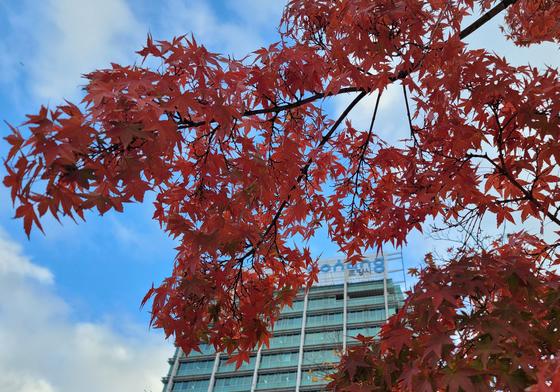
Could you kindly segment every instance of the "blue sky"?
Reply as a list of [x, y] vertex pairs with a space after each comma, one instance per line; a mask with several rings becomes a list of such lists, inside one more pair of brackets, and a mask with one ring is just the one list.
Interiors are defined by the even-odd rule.
[[[244, 2], [191, 2], [171, 1], [159, 3], [147, 1], [100, 1], [86, 6], [79, 1], [48, 1], [47, 2], [17, 1], [0, 4], [0, 46], [9, 58], [2, 60], [0, 82], [2, 89], [0, 96], [1, 118], [13, 124], [20, 124], [25, 118], [25, 114], [35, 112], [41, 104], [55, 104], [65, 98], [79, 100], [80, 74], [107, 65], [112, 61], [128, 63], [138, 60], [134, 52], [141, 48], [149, 31], [156, 38], [166, 39], [178, 34], [194, 31], [198, 40], [206, 42], [211, 50], [233, 52], [241, 55], [275, 38], [274, 21], [279, 17], [280, 7], [267, 8], [248, 1], [243, 9], [251, 8], [255, 18], [249, 26], [247, 14], [234, 5]], [[47, 220], [46, 236], [34, 232], [31, 241], [27, 241], [21, 229], [21, 222], [12, 220], [13, 210], [6, 201], [0, 208], [1, 225], [14, 240], [23, 244], [27, 253], [55, 274], [59, 292], [80, 307], [80, 317], [96, 318], [105, 312], [133, 311], [134, 317], [146, 321], [146, 312], [136, 312], [139, 299], [153, 280], [157, 282], [169, 271], [174, 254], [172, 241], [168, 240], [151, 219], [152, 210], [149, 202], [142, 205], [129, 205], [125, 214], [107, 214], [103, 218], [90, 213], [87, 224], [76, 225], [69, 220], [62, 226], [52, 220]], [[1, 189], [3, 200], [8, 200], [6, 189]], [[1, 149], [3, 156], [7, 146], [3, 142]], [[7, 134], [7, 127], [2, 126], [2, 135]]]
[[[14, 213], [6, 189], [0, 187], [0, 332], [0, 390], [20, 392], [48, 392], [116, 390], [160, 390], [159, 377], [166, 372], [165, 358], [171, 354], [171, 347], [158, 332], [148, 330], [148, 311], [139, 309], [140, 300], [153, 281], [157, 284], [171, 270], [175, 244], [163, 234], [151, 219], [152, 211], [150, 203], [128, 206], [123, 214], [109, 213], [102, 217], [89, 214], [87, 223], [64, 222], [62, 226], [52, 220], [45, 220], [46, 236], [34, 231], [30, 242], [24, 235], [21, 223], [12, 219]], [[77, 101], [80, 97], [81, 74], [113, 62], [130, 63], [137, 60], [134, 52], [140, 49], [149, 31], [157, 39], [168, 39], [175, 35], [191, 32], [211, 50], [241, 55], [274, 41], [283, 2], [275, 0], [166, 0], [157, 2], [140, 0], [45, 0], [4, 0], [0, 5], [0, 117], [16, 126], [24, 121], [26, 113], [34, 113], [42, 103], [53, 105], [65, 98]], [[519, 49], [501, 39], [496, 22], [476, 32], [471, 39], [472, 45], [491, 49], [508, 56], [515, 64], [530, 62], [536, 65], [560, 63], [558, 51], [548, 46]], [[394, 143], [407, 135], [399, 92], [389, 91], [383, 98], [379, 121], [381, 135]], [[408, 265], [417, 265], [427, 251], [447, 246], [415, 232], [403, 252]], [[313, 255], [336, 256], [334, 247], [320, 238], [311, 242]], [[373, 102], [367, 100], [351, 115], [355, 125], [366, 124]], [[340, 109], [349, 98], [333, 101], [333, 110]], [[0, 155], [5, 156], [6, 145], [3, 140], [0, 144]], [[8, 127], [1, 125], [0, 135], [7, 135]]]
[[[62, 226], [51, 219], [45, 222], [46, 236], [34, 231], [30, 241], [26, 239], [20, 222], [12, 219], [14, 213], [6, 189], [0, 187], [0, 294], [4, 299], [0, 304], [0, 391], [31, 392], [122, 390], [161, 390], [159, 378], [167, 372], [166, 358], [172, 353], [171, 343], [164, 341], [159, 331], [148, 330], [148, 311], [139, 309], [140, 300], [153, 282], [158, 283], [170, 271], [174, 255], [174, 245], [151, 219], [151, 204], [129, 205], [124, 214], [110, 213], [102, 217], [90, 213], [87, 223], [76, 224], [67, 220]], [[15, 125], [24, 122], [26, 113], [35, 112], [41, 104], [53, 105], [64, 99], [80, 100], [80, 75], [113, 62], [129, 63], [137, 61], [134, 51], [141, 49], [148, 32], [160, 40], [191, 32], [211, 50], [242, 55], [274, 39], [282, 4], [249, 0], [212, 2], [171, 0], [158, 2], [114, 0], [82, 1], [73, 0], [23, 1], [0, 2], [0, 118]], [[0, 144], [0, 155], [5, 155], [7, 147], [3, 140]], [[4, 137], [9, 129], [2, 125], [0, 132]]]

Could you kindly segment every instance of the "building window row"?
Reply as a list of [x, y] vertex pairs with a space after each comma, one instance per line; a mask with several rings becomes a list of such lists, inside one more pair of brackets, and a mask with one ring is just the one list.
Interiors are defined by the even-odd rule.
[[257, 389], [264, 389], [283, 388], [290, 387], [294, 385], [296, 381], [296, 372], [286, 372], [282, 373], [263, 374], [258, 377], [257, 385]]
[[280, 319], [275, 323], [274, 328], [275, 331], [286, 329], [292, 329], [299, 328], [301, 327], [302, 317], [291, 317], [289, 318], [284, 318]]
[[[379, 333], [380, 329], [379, 327], [367, 327], [363, 328], [353, 328], [348, 330], [348, 336], [354, 339], [360, 334], [363, 336], [371, 337], [375, 337]], [[356, 342], [356, 340], [353, 341]], [[352, 343], [352, 341], [349, 342]]]
[[334, 331], [311, 332], [305, 334], [305, 345], [330, 344], [342, 343], [342, 339], [343, 335], [342, 330], [336, 330]]
[[236, 377], [218, 378], [216, 379], [213, 391], [216, 392], [226, 392], [245, 391], [251, 389], [252, 380], [252, 376], [243, 376], [241, 377]]
[[[199, 347], [200, 352], [193, 350], [189, 353], [188, 357], [191, 358], [191, 357], [211, 355], [215, 354], [215, 351], [213, 345], [209, 344], [200, 344]], [[181, 350], [181, 354], [184, 358], [184, 354]]]
[[320, 364], [324, 364], [337, 363], [340, 359], [340, 355], [339, 350], [331, 349], [325, 350], [308, 350], [304, 351], [303, 360], [303, 365]]
[[284, 367], [297, 366], [298, 360], [299, 352], [295, 351], [297, 352], [292, 352], [272, 354], [263, 354], [261, 357], [261, 361], [259, 365], [259, 369], [263, 369], [279, 367]]
[[317, 315], [309, 315], [307, 318], [306, 327], [322, 326], [331, 325], [342, 324], [343, 320], [343, 313], [338, 312], [336, 313], [329, 313]]
[[310, 310], [330, 308], [337, 307], [343, 307], [343, 299], [341, 295], [339, 299], [335, 296], [329, 296], [329, 297], [309, 299], [308, 302], [308, 309]]
[[303, 300], [295, 300], [297, 301], [293, 301], [292, 306], [287, 306], [284, 308], [284, 312], [289, 312], [302, 311], [304, 302]]
[[287, 335], [273, 336], [269, 341], [271, 350], [273, 348], [296, 347], [298, 347], [300, 342], [300, 334], [290, 334], [292, 335]]
[[211, 373], [213, 369], [214, 363], [214, 359], [210, 360], [196, 361], [186, 362], [180, 363], [177, 373], [178, 376], [183, 376], [191, 374]]
[[349, 311], [347, 315], [347, 323], [367, 322], [376, 321], [381, 321], [385, 320], [385, 309], [384, 308], [380, 309], [371, 309], [356, 311]]
[[321, 370], [323, 371], [315, 370], [310, 371], [306, 371], [302, 373], [301, 384], [303, 386], [311, 386], [316, 385], [318, 386], [326, 384], [328, 382], [327, 379], [328, 375], [333, 371], [329, 371]]
[[208, 388], [209, 384], [209, 380], [194, 380], [192, 381], [183, 381], [174, 383], [172, 391], [175, 392], [206, 392]]
[[[367, 296], [352, 298], [352, 296], [349, 296], [348, 301], [348, 306], [369, 305], [380, 305], [384, 304], [385, 301], [383, 296]], [[391, 300], [389, 297], [389, 301]]]
[[236, 369], [236, 362], [228, 363], [229, 358], [220, 358], [219, 366], [217, 372], [230, 372], [237, 371], [245, 371], [254, 369], [255, 365], [255, 356], [251, 356], [248, 363], [244, 361], [240, 366], [240, 367]]

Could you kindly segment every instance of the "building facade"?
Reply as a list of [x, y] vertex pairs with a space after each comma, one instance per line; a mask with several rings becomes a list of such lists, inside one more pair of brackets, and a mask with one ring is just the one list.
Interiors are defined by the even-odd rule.
[[[165, 392], [242, 392], [265, 391], [323, 391], [328, 382], [326, 378], [346, 348], [359, 342], [354, 338], [358, 335], [375, 336], [387, 317], [396, 312], [403, 302], [403, 295], [400, 284], [404, 282], [392, 277], [402, 272], [402, 259], [396, 255], [388, 255], [384, 257], [372, 258], [356, 266], [347, 265], [338, 260], [325, 261], [320, 264], [320, 282], [306, 293], [301, 293], [290, 308], [285, 308], [275, 326], [269, 347], [263, 347], [251, 355], [249, 363], [245, 363], [236, 371], [234, 363], [228, 364], [226, 355], [214, 352], [210, 346], [201, 346], [201, 353], [193, 352], [186, 358], [179, 349], [170, 360], [170, 371], [163, 379]], [[400, 261], [399, 268], [390, 270], [388, 261]]]

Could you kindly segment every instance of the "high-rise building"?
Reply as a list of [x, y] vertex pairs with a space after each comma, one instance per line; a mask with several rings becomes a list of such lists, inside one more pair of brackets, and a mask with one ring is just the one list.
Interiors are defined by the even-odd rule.
[[[332, 372], [333, 365], [339, 361], [339, 356], [350, 346], [358, 343], [355, 337], [359, 334], [372, 337], [377, 334], [382, 323], [402, 305], [403, 296], [400, 284], [405, 282], [401, 254], [391, 254], [383, 257], [369, 258], [354, 267], [339, 260], [327, 260], [320, 263], [320, 281], [306, 293], [300, 293], [291, 308], [285, 308], [275, 326], [269, 347], [262, 347], [251, 355], [249, 363], [245, 363], [236, 371], [234, 362], [229, 365], [227, 355], [216, 353], [210, 346], [201, 346], [201, 353], [193, 352], [186, 358], [179, 348], [170, 362], [169, 374], [163, 378], [165, 392], [237, 392], [270, 391], [321, 391], [329, 381], [324, 377]], [[398, 268], [391, 269], [389, 262], [394, 266], [398, 260]]]

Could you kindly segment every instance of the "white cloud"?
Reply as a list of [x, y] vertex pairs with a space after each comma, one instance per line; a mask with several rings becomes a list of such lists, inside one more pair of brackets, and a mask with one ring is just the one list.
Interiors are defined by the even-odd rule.
[[120, 242], [133, 246], [138, 246], [146, 243], [149, 239], [145, 233], [141, 233], [137, 232], [134, 228], [127, 224], [120, 221], [113, 216], [112, 216], [110, 220], [112, 225], [112, 228], [116, 238]]
[[31, 392], [55, 392], [55, 390], [45, 379], [35, 379], [32, 374], [20, 373], [21, 374], [13, 373], [0, 375], [0, 387], [2, 391]]
[[[60, 102], [62, 98], [75, 99], [80, 97], [80, 85], [86, 84], [81, 75], [97, 68], [108, 67], [112, 61], [128, 63], [134, 58], [134, 51], [138, 49], [144, 40], [146, 31], [137, 20], [125, 0], [49, 0], [42, 2], [31, 0], [23, 0], [19, 3], [4, 4], [8, 24], [7, 33], [0, 37], [0, 47], [6, 55], [0, 62], [0, 82], [17, 87], [16, 93], [24, 86], [32, 98], [40, 102], [47, 100], [53, 103]], [[25, 110], [29, 110], [27, 101]]]
[[[274, 31], [280, 20], [283, 2], [244, 0], [237, 2], [227, 0], [217, 7], [206, 1], [167, 0], [158, 4], [156, 13], [150, 13], [140, 20], [137, 16], [143, 7], [141, 3], [124, 0], [49, 0], [42, 2], [23, 0], [21, 4], [2, 4], [8, 26], [8, 33], [0, 37], [0, 49], [9, 54], [0, 59], [0, 83], [13, 87], [13, 95], [21, 94], [23, 80], [26, 91], [35, 102], [55, 104], [64, 98], [75, 100], [81, 98], [80, 85], [86, 84], [82, 75], [96, 69], [110, 66], [111, 62], [128, 64], [138, 60], [135, 52], [143, 46], [147, 33], [154, 28], [158, 33], [157, 39], [169, 39], [174, 36], [193, 32], [198, 42], [205, 45], [211, 50], [242, 57], [261, 46], [270, 43], [262, 37], [265, 31]], [[29, 101], [19, 97], [10, 97], [13, 101], [25, 111], [29, 111]]]
[[173, 352], [159, 335], [149, 333], [147, 328], [125, 321], [123, 316], [117, 317], [119, 324], [110, 321], [94, 322], [75, 321], [73, 310], [54, 290], [52, 272], [31, 262], [21, 251], [21, 247], [2, 235], [0, 241], [0, 296], [0, 349], [0, 391], [23, 392], [91, 392], [120, 390], [127, 391], [161, 390], [160, 378], [167, 370], [166, 358]]
[[[266, 44], [261, 36], [261, 32], [256, 23], [237, 17], [234, 22], [224, 20], [206, 1], [191, 1], [169, 0], [164, 3], [161, 15], [162, 22], [166, 27], [166, 36], [160, 38], [169, 39], [174, 36], [193, 33], [198, 43], [202, 44], [212, 51], [228, 54], [233, 54], [236, 58], [240, 58]], [[271, 16], [274, 12], [261, 5], [254, 8], [243, 8], [243, 13], [253, 15], [254, 10], [258, 21]], [[238, 9], [244, 4], [248, 6], [253, 2], [248, 0], [234, 6]], [[280, 12], [270, 23], [278, 24]], [[273, 11], [278, 7], [272, 7]]]
[[141, 41], [144, 34], [125, 0], [105, 0], [87, 1], [65, 0], [51, 0], [37, 7], [44, 11], [44, 16], [47, 22], [38, 32], [38, 52], [33, 54], [34, 59], [30, 62], [32, 89], [36, 96], [44, 99], [75, 95], [78, 84], [83, 83], [80, 79], [81, 74], [89, 72], [96, 68], [109, 66], [109, 62], [116, 62], [133, 56], [133, 50]]
[[[391, 84], [383, 92], [381, 97], [374, 127], [374, 134], [382, 139], [392, 145], [398, 145], [400, 141], [410, 137], [409, 130], [406, 120], [406, 111], [401, 84]], [[377, 97], [377, 93], [372, 93], [367, 96], [358, 103], [347, 117], [352, 121], [352, 126], [358, 130], [367, 131], [370, 125]], [[342, 95], [333, 98], [334, 105], [333, 118], [337, 118], [344, 110], [354, 98], [357, 95], [351, 94]]]
[[244, 25], [258, 25], [266, 28], [271, 26], [275, 28], [279, 25], [283, 9], [287, 3], [286, 1], [270, 0], [225, 0], [226, 7], [239, 19], [242, 20]]
[[32, 263], [22, 254], [21, 245], [9, 241], [4, 233], [0, 231], [0, 276], [14, 275], [19, 278], [26, 277], [34, 279], [41, 283], [52, 284], [54, 280], [52, 273], [47, 269]]

